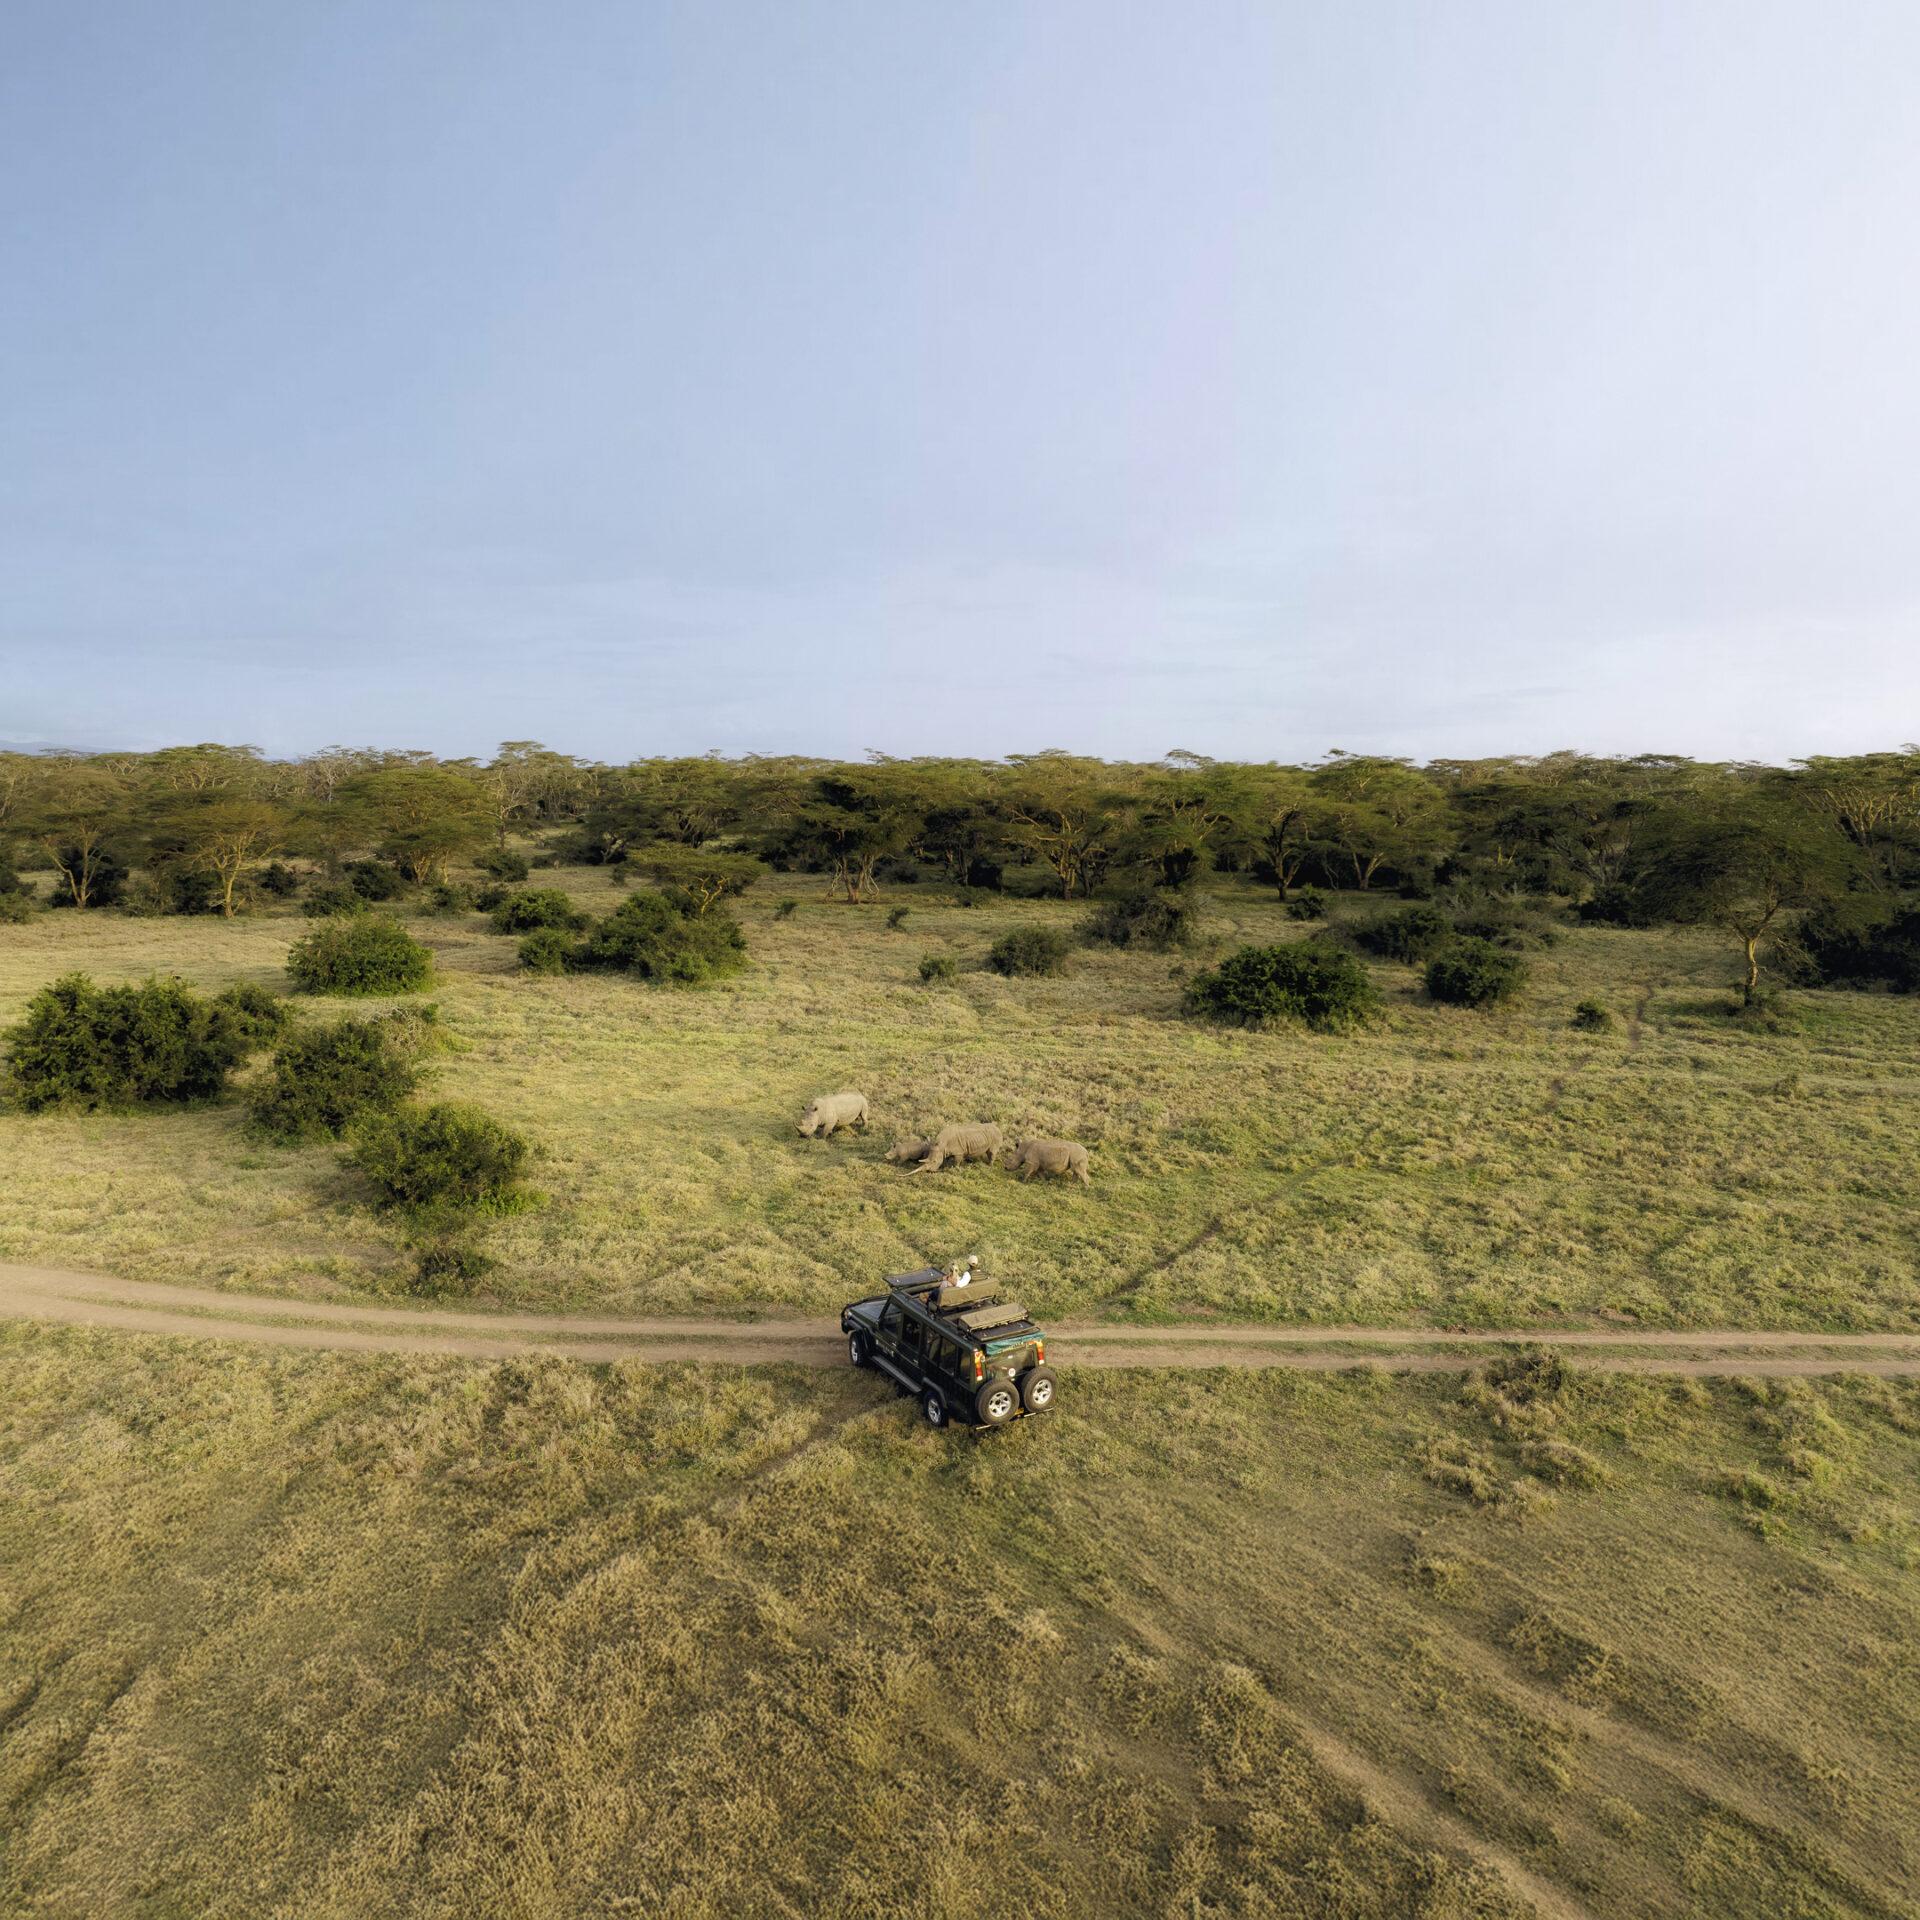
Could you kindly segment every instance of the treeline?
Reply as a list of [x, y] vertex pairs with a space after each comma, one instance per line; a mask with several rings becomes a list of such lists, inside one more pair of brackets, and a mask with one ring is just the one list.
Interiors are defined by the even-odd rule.
[[1591, 919], [1626, 925], [1712, 920], [1738, 935], [1751, 992], [1762, 951], [1795, 930], [1802, 963], [1841, 977], [1910, 985], [1903, 941], [1920, 950], [1910, 898], [1920, 886], [1920, 748], [1770, 766], [1562, 754], [1426, 764], [1339, 752], [1310, 767], [1219, 762], [1179, 751], [1151, 764], [1118, 764], [1050, 752], [993, 761], [662, 758], [605, 766], [518, 741], [483, 762], [343, 747], [280, 762], [243, 747], [200, 745], [141, 755], [0, 755], [0, 895], [26, 899], [22, 869], [48, 873], [42, 905], [236, 914], [267, 892], [299, 884], [286, 863], [303, 860], [334, 883], [356, 863], [378, 863], [408, 885], [447, 881], [451, 868], [531, 835], [545, 860], [632, 866], [681, 887], [699, 883], [720, 855], [734, 862], [728, 890], [762, 869], [819, 875], [838, 898], [858, 904], [885, 887], [934, 880], [961, 889], [1093, 898], [1121, 885], [1180, 889], [1210, 872], [1238, 873], [1286, 898], [1303, 886], [1426, 896], [1474, 891], [1558, 900]]

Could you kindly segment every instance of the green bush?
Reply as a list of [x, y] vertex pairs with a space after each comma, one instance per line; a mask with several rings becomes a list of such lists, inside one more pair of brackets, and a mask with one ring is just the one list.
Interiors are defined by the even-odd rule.
[[1321, 890], [1313, 887], [1302, 887], [1292, 893], [1286, 903], [1286, 914], [1289, 919], [1300, 922], [1323, 921], [1327, 916], [1327, 897]]
[[1366, 951], [1387, 959], [1412, 964], [1427, 961], [1456, 939], [1456, 931], [1450, 917], [1437, 906], [1423, 904], [1385, 915], [1356, 929], [1353, 937]]
[[459, 1222], [447, 1223], [436, 1219], [425, 1233], [411, 1243], [416, 1260], [410, 1291], [422, 1298], [435, 1298], [451, 1293], [463, 1293], [499, 1263], [474, 1244], [470, 1230]]
[[365, 1113], [351, 1126], [349, 1162], [371, 1181], [386, 1202], [417, 1212], [475, 1209], [497, 1212], [513, 1211], [527, 1202], [518, 1183], [531, 1149], [526, 1139], [475, 1107], [446, 1103]]
[[1509, 949], [1547, 948], [1556, 945], [1560, 937], [1557, 929], [1541, 914], [1501, 902], [1457, 910], [1454, 919], [1455, 933], [1464, 938], [1481, 939]]
[[1447, 1004], [1475, 1008], [1491, 1006], [1516, 994], [1528, 980], [1529, 967], [1518, 955], [1480, 939], [1462, 940], [1434, 958], [1427, 969], [1426, 986], [1431, 999]]
[[375, 903], [388, 903], [404, 896], [410, 884], [400, 870], [386, 861], [360, 860], [347, 863], [343, 871], [348, 882], [361, 899]]
[[1610, 1030], [1614, 1023], [1614, 1018], [1610, 1010], [1600, 1001], [1589, 998], [1577, 1003], [1572, 1016], [1572, 1024], [1576, 1029], [1595, 1032]]
[[569, 971], [573, 964], [577, 944], [572, 934], [560, 928], [540, 928], [525, 936], [520, 942], [518, 952], [521, 966], [529, 972], [546, 975], [558, 975]]
[[292, 1025], [293, 1014], [287, 1003], [254, 982], [241, 982], [214, 997], [214, 1004], [225, 1012], [234, 1031], [249, 1049], [261, 1047], [276, 1039]]
[[903, 904], [890, 909], [885, 920], [888, 931], [896, 931], [902, 928], [911, 910]]
[[[120, 911], [135, 918], [213, 915], [221, 910], [220, 882], [213, 873], [175, 863], [134, 872], [121, 892], [118, 903]], [[252, 886], [243, 879], [236, 889], [236, 910], [245, 911], [251, 904]]]
[[1199, 935], [1200, 913], [1197, 900], [1188, 892], [1148, 887], [1133, 887], [1097, 904], [1080, 929], [1082, 939], [1090, 943], [1120, 947], [1139, 946], [1161, 951], [1190, 947]]
[[512, 884], [524, 883], [529, 876], [530, 868], [528, 859], [523, 855], [507, 848], [497, 847], [482, 853], [474, 863], [479, 871], [496, 881]]
[[526, 933], [539, 929], [576, 929], [585, 924], [586, 917], [577, 910], [566, 893], [558, 889], [514, 890], [493, 906], [491, 918], [495, 929], [502, 933]]
[[221, 1093], [229, 1073], [254, 1046], [258, 1023], [231, 999], [201, 997], [176, 979], [150, 979], [138, 986], [96, 988], [87, 976], [73, 973], [41, 989], [29, 1002], [24, 1020], [6, 1034], [8, 1076], [16, 1097], [30, 1112], [59, 1107], [90, 1109], [203, 1100]]
[[1068, 942], [1061, 934], [1049, 928], [1020, 928], [1006, 934], [989, 950], [986, 964], [995, 971], [1008, 976], [1057, 974], [1063, 970], [1069, 950]]
[[0, 891], [0, 924], [23, 925], [32, 919], [35, 911], [31, 894], [21, 889], [20, 891]]
[[324, 1136], [340, 1137], [362, 1113], [391, 1109], [414, 1090], [419, 1074], [389, 1021], [344, 1020], [333, 1024], [297, 1028], [280, 1041], [265, 1076], [246, 1092], [254, 1120], [276, 1139], [287, 1141]]
[[1231, 1024], [1256, 1026], [1295, 1021], [1322, 1032], [1345, 1032], [1367, 1021], [1380, 1005], [1377, 993], [1363, 966], [1349, 954], [1318, 939], [1299, 944], [1243, 948], [1215, 969], [1197, 976], [1188, 989], [1187, 1006], [1194, 1014]]
[[260, 888], [271, 897], [279, 899], [289, 898], [298, 892], [301, 882], [300, 876], [294, 869], [279, 861], [274, 861], [261, 870], [257, 877]]
[[15, 896], [30, 898], [33, 891], [32, 883], [22, 879], [6, 857], [0, 854], [0, 897]]
[[[88, 907], [95, 908], [117, 906], [131, 876], [131, 869], [116, 851], [102, 850], [94, 853], [88, 885]], [[58, 909], [72, 909], [76, 904], [66, 874], [80, 868], [83, 863], [80, 848], [67, 846], [59, 852], [56, 863], [57, 871], [51, 884], [47, 906]]]
[[417, 991], [428, 983], [432, 973], [431, 953], [391, 918], [366, 912], [344, 914], [324, 923], [291, 947], [286, 966], [296, 986], [304, 991], [340, 995], [378, 995]]
[[920, 961], [918, 970], [920, 981], [928, 984], [949, 981], [957, 976], [958, 969], [956, 960], [949, 954], [926, 954]]
[[785, 919], [790, 917], [796, 912], [799, 902], [791, 898], [783, 898], [776, 904], [774, 915], [775, 919]]
[[436, 883], [428, 897], [428, 912], [438, 916], [454, 916], [474, 910], [478, 904], [477, 889], [465, 883]]
[[619, 970], [658, 984], [693, 985], [734, 973], [745, 964], [746, 943], [738, 924], [717, 907], [704, 914], [688, 914], [659, 892], [640, 892], [629, 897], [612, 913], [583, 935], [568, 964], [576, 970]]
[[367, 902], [352, 886], [344, 882], [315, 881], [302, 902], [302, 911], [305, 917], [319, 919], [365, 910]]

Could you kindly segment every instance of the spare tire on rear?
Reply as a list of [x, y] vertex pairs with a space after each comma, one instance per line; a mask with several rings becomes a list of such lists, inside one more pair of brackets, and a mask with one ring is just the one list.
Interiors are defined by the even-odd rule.
[[1020, 1383], [1022, 1400], [1029, 1413], [1039, 1413], [1053, 1405], [1057, 1377], [1052, 1367], [1042, 1364], [1030, 1369], [1022, 1378]]
[[984, 1426], [1004, 1426], [1019, 1410], [1020, 1400], [1011, 1378], [997, 1377], [986, 1381], [977, 1391], [974, 1404], [976, 1417]]

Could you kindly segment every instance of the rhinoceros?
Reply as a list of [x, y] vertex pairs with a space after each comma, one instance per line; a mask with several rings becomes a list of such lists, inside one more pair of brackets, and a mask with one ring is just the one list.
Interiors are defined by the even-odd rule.
[[868, 1120], [868, 1101], [862, 1094], [852, 1091], [817, 1097], [808, 1103], [799, 1123], [799, 1132], [806, 1137], [829, 1137], [841, 1127], [866, 1128]]
[[1074, 1141], [1037, 1139], [1015, 1143], [1008, 1166], [1029, 1182], [1037, 1172], [1057, 1177], [1075, 1176], [1084, 1184], [1090, 1184], [1088, 1169], [1088, 1151], [1084, 1145]]
[[931, 1139], [911, 1138], [896, 1142], [885, 1156], [888, 1162], [896, 1164], [905, 1164], [922, 1160], [932, 1149], [935, 1143]]
[[963, 1164], [973, 1160], [993, 1161], [1002, 1149], [1004, 1138], [1001, 1128], [992, 1123], [950, 1124], [942, 1127], [916, 1171], [936, 1171], [948, 1163]]

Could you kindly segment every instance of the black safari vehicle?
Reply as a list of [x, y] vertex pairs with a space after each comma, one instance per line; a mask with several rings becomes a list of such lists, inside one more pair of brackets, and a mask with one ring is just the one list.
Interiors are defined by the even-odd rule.
[[997, 1282], [975, 1276], [972, 1263], [890, 1278], [884, 1294], [847, 1305], [841, 1317], [853, 1365], [881, 1369], [916, 1396], [926, 1420], [937, 1429], [955, 1422], [981, 1427], [1001, 1427], [1020, 1415], [1043, 1413], [1053, 1405], [1056, 1374], [1045, 1364], [1044, 1337], [1021, 1306], [999, 1300]]

